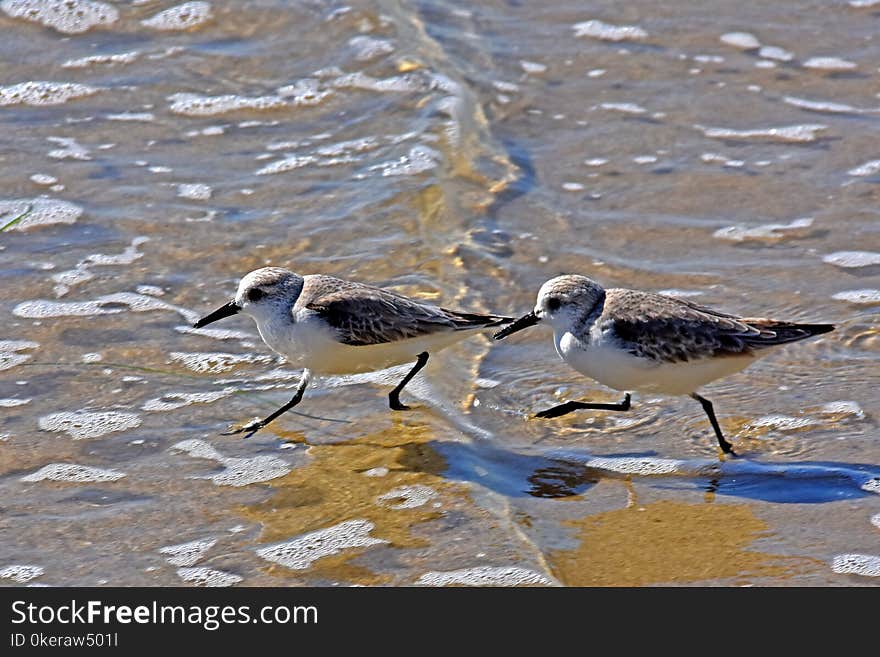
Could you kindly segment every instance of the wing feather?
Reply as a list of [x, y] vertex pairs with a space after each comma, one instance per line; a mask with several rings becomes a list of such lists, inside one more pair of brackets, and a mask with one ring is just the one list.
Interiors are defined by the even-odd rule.
[[444, 331], [453, 331], [492, 326], [510, 320], [503, 317], [458, 312], [419, 302], [388, 290], [328, 277], [321, 277], [320, 286], [325, 292], [307, 302], [304, 307], [315, 312], [337, 332], [337, 339], [344, 344], [362, 346], [386, 343], [413, 338]]
[[603, 315], [620, 341], [632, 354], [666, 362], [684, 362], [701, 358], [749, 355], [756, 350], [799, 340], [832, 330], [833, 326], [820, 324], [801, 324], [758, 318], [742, 318], [698, 305], [688, 301], [656, 294], [626, 290], [609, 290]]

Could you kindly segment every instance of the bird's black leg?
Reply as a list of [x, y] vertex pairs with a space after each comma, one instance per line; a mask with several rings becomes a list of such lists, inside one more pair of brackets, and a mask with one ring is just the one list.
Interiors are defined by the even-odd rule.
[[428, 360], [429, 356], [428, 352], [423, 352], [418, 354], [416, 363], [403, 379], [389, 394], [389, 404], [391, 409], [400, 411], [405, 410], [409, 410], [409, 407], [401, 403], [399, 399], [399, 394], [414, 376], [424, 367]]
[[233, 435], [246, 432], [245, 439], [249, 438], [260, 429], [264, 427], [278, 417], [298, 404], [302, 399], [306, 388], [311, 379], [311, 373], [307, 368], [303, 373], [296, 391], [291, 400], [262, 420], [255, 419], [248, 423], [240, 427], [231, 427], [220, 435]]
[[718, 422], [715, 416], [712, 403], [708, 400], [696, 393], [692, 393], [691, 397], [701, 403], [703, 409], [706, 413], [715, 432], [721, 450], [726, 454], [736, 455], [731, 444], [724, 437]]
[[534, 417], [543, 418], [555, 418], [569, 413], [576, 410], [587, 409], [597, 410], [626, 411], [630, 409], [631, 405], [631, 397], [630, 393], [626, 393], [624, 398], [621, 402], [615, 403], [593, 403], [574, 401], [570, 401], [537, 413]]

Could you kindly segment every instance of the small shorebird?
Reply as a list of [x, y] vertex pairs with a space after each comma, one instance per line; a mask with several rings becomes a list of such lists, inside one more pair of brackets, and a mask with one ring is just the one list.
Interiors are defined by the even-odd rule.
[[408, 410], [399, 400], [399, 393], [427, 362], [430, 353], [454, 344], [471, 334], [473, 330], [499, 326], [511, 322], [512, 318], [454, 311], [423, 303], [390, 291], [325, 275], [299, 275], [284, 268], [266, 267], [251, 272], [242, 278], [234, 299], [196, 322], [193, 327], [199, 328], [240, 312], [254, 318], [264, 343], [292, 363], [304, 368], [296, 393], [288, 403], [261, 420], [257, 418], [237, 428], [231, 427], [224, 435], [246, 432], [248, 437], [300, 402], [313, 374], [351, 374], [377, 370], [415, 360], [415, 365], [389, 394], [389, 404], [392, 410]]
[[740, 371], [765, 354], [768, 348], [804, 339], [834, 330], [831, 324], [803, 324], [759, 318], [743, 318], [709, 309], [684, 300], [653, 293], [626, 289], [605, 289], [589, 278], [578, 275], [564, 275], [549, 280], [539, 289], [535, 309], [494, 335], [497, 340], [546, 320], [552, 325], [557, 353], [574, 369], [607, 386], [627, 393], [621, 403], [609, 404], [570, 401], [537, 413], [535, 417], [554, 418], [579, 409], [630, 410], [630, 390], [673, 395], [688, 394], [701, 404], [710, 421], [722, 452], [734, 455], [732, 446], [724, 437], [710, 401], [697, 393], [698, 388], [714, 380]]

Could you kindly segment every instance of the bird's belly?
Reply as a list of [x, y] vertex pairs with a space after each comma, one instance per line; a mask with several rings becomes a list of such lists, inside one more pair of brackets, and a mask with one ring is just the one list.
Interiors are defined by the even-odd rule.
[[673, 395], [690, 394], [707, 383], [740, 371], [753, 362], [754, 358], [750, 356], [738, 356], [706, 358], [684, 362], [658, 362], [635, 356], [620, 348], [608, 343], [581, 348], [560, 349], [560, 354], [572, 368], [606, 386], [623, 391], [634, 391]]
[[300, 324], [284, 332], [283, 336], [261, 334], [265, 342], [275, 351], [281, 354], [293, 365], [306, 368], [319, 375], [336, 375], [364, 373], [410, 362], [414, 364], [418, 355], [423, 352], [435, 352], [466, 337], [469, 331], [461, 331], [437, 333], [395, 342], [356, 346], [337, 342], [332, 334], [319, 326]]

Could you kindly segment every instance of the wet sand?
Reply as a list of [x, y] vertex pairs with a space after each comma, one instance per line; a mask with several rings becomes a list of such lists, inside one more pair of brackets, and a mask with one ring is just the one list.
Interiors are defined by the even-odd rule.
[[[4, 73], [0, 83], [0, 227], [25, 214], [0, 234], [0, 584], [109, 585], [877, 585], [880, 568], [880, 442], [878, 436], [880, 237], [878, 230], [878, 7], [793, 1], [778, 3], [657, 3], [358, 2], [347, 5], [232, 2], [176, 3], [91, 3], [94, 13], [21, 16], [19, 1], [0, 4]], [[218, 435], [228, 424], [271, 412], [290, 397], [299, 373], [267, 349], [249, 318], [237, 317], [195, 332], [190, 322], [229, 299], [243, 273], [268, 264], [362, 280], [451, 307], [518, 315], [530, 309], [541, 282], [562, 272], [583, 272], [604, 285], [663, 291], [730, 312], [836, 324], [834, 333], [780, 349], [743, 372], [703, 389], [741, 458], [719, 461], [710, 426], [692, 399], [636, 396], [629, 414], [586, 412], [548, 421], [529, 419], [533, 412], [567, 399], [616, 400], [619, 394], [584, 378], [557, 359], [548, 329], [537, 328], [498, 344], [478, 336], [436, 355], [401, 397], [414, 411], [390, 413], [386, 395], [403, 370], [316, 380], [302, 405], [247, 441]]]

